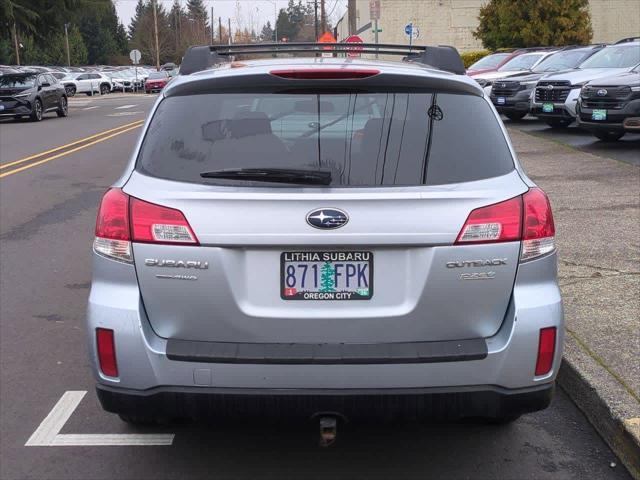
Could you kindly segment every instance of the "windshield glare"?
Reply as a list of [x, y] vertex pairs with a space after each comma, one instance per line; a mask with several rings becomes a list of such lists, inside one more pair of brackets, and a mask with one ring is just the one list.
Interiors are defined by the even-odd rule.
[[154, 72], [150, 73], [148, 78], [151, 79], [162, 79], [167, 77], [167, 74], [164, 72]]
[[0, 88], [30, 88], [35, 86], [35, 75], [26, 76], [22, 76], [4, 75], [0, 77]]
[[318, 94], [306, 93], [222, 93], [194, 95], [165, 98], [158, 106], [145, 137], [138, 159], [137, 168], [145, 174], [185, 182], [238, 186], [256, 184], [246, 180], [201, 178], [200, 173], [228, 169], [266, 168], [323, 170], [331, 172], [331, 186], [368, 186], [442, 184], [476, 180], [505, 174], [513, 170], [513, 161], [500, 127], [487, 102], [481, 96], [441, 93], [386, 93], [370, 92]]
[[628, 68], [640, 63], [640, 47], [637, 45], [630, 45], [628, 46], [612, 46], [606, 47], [588, 59], [580, 65], [580, 69], [595, 68]]
[[585, 56], [585, 51], [567, 51], [557, 53], [550, 56], [541, 61], [533, 70], [535, 72], [539, 72], [556, 71], [575, 68]]
[[540, 58], [544, 54], [524, 54], [516, 57], [506, 63], [497, 70], [499, 71], [524, 70], [529, 70]]
[[469, 67], [469, 70], [476, 70], [481, 69], [494, 68], [498, 66], [503, 60], [511, 54], [509, 53], [497, 53], [488, 55], [479, 60]]

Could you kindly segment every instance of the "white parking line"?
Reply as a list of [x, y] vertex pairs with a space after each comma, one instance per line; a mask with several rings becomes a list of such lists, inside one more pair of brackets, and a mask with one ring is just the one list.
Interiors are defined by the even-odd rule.
[[128, 105], [124, 105], [117, 107], [114, 108], [116, 109], [127, 109], [132, 108], [136, 106], [135, 104], [130, 104]]
[[59, 433], [87, 393], [86, 391], [67, 391], [63, 395], [27, 441], [24, 446], [155, 446], [162, 445], [167, 446], [172, 445], [175, 434], [63, 434]]
[[87, 107], [83, 108], [84, 111], [89, 110], [95, 109], [100, 107], [98, 106], [89, 106], [91, 107]]

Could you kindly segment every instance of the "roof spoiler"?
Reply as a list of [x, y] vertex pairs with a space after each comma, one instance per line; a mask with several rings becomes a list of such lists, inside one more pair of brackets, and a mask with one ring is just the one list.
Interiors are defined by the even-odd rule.
[[458, 51], [453, 46], [414, 46], [391, 44], [349, 43], [274, 43], [195, 46], [188, 48], [180, 68], [180, 75], [187, 75], [213, 67], [230, 61], [236, 55], [311, 53], [318, 55], [324, 53], [348, 53], [390, 55], [398, 55], [403, 56], [405, 60], [422, 64], [429, 67], [457, 74], [463, 75], [466, 71]]

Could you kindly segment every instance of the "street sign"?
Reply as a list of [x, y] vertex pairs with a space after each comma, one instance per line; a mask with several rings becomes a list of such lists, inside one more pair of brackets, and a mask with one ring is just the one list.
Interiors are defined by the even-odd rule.
[[[347, 57], [359, 57], [360, 53], [364, 48], [360, 46], [355, 46], [351, 48], [350, 47], [347, 53]], [[345, 39], [345, 43], [361, 44], [364, 43], [362, 38], [357, 35], [351, 35]]]
[[129, 56], [133, 64], [135, 65], [139, 64], [139, 63], [141, 59], [141, 53], [139, 50], [135, 49], [130, 52]]
[[406, 25], [404, 30], [406, 35], [410, 37], [412, 38], [410, 39], [416, 39], [419, 37], [420, 33], [419, 27], [410, 23]]
[[380, 20], [380, 0], [370, 0], [369, 3], [370, 15], [370, 19], [373, 20]]
[[[336, 43], [336, 40], [334, 36], [329, 32], [325, 32], [319, 37], [318, 42], [319, 43]], [[322, 53], [322, 57], [332, 57], [334, 53], [328, 52], [324, 53]], [[325, 49], [329, 49], [331, 48], [327, 48]]]

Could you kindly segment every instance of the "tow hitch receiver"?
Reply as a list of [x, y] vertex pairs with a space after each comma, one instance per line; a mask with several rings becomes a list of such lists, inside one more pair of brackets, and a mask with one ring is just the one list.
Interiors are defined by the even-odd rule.
[[337, 421], [336, 417], [332, 416], [321, 416], [319, 422], [319, 426], [320, 438], [319, 445], [322, 447], [329, 447], [335, 442], [337, 434]]

